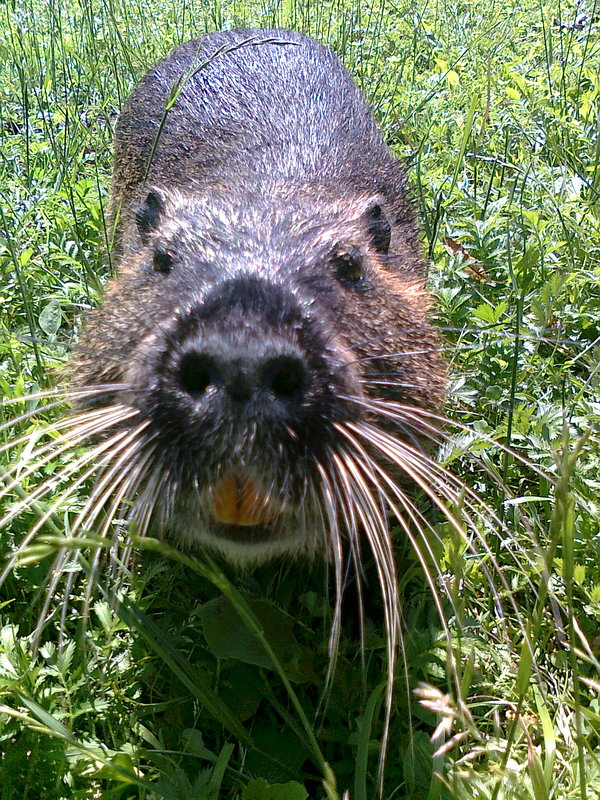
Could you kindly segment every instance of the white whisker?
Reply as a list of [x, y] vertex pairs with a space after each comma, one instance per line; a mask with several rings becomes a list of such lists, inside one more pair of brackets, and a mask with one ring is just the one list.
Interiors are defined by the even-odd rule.
[[[451, 501], [461, 499], [454, 493], [444, 495], [444, 484], [438, 480], [434, 470], [427, 472], [428, 463], [422, 460], [415, 466], [412, 460], [416, 452], [406, 443], [396, 439], [385, 432], [366, 424], [347, 423], [348, 427], [358, 435], [366, 435], [370, 443], [384, 454], [411, 478], [414, 483], [421, 488], [443, 515], [473, 555], [478, 555], [472, 542], [459, 522], [438, 496], [437, 491]], [[495, 572], [504, 590], [517, 619], [526, 641], [529, 641], [525, 623], [514, 599], [509, 585], [484, 537], [470, 518], [463, 514], [466, 521], [495, 568]], [[479, 562], [497, 603], [499, 603], [498, 593], [493, 581], [479, 557]], [[433, 486], [429, 485], [425, 479], [426, 474], [433, 480]], [[419, 457], [423, 458], [421, 453], [416, 453]], [[502, 615], [500, 604], [500, 615]]]
[[377, 504], [370, 489], [354, 459], [346, 450], [332, 456], [335, 461], [341, 460], [347, 472], [348, 485], [361, 523], [361, 528], [368, 540], [373, 553], [383, 599], [385, 628], [387, 633], [386, 648], [388, 671], [386, 684], [384, 726], [381, 740], [380, 761], [378, 773], [378, 782], [381, 787], [390, 729], [397, 648], [398, 642], [402, 643], [395, 565], [393, 557], [393, 550], [386, 519], [381, 509]]
[[[7, 482], [8, 477], [18, 471], [23, 466], [19, 462], [4, 472], [0, 479], [4, 481], [5, 485], [0, 491], [0, 498], [9, 493], [24, 480], [61, 454], [76, 447], [86, 440], [94, 437], [105, 430], [136, 415], [137, 411], [133, 410], [129, 413], [124, 413], [124, 407], [116, 407], [109, 412], [105, 409], [81, 415], [75, 419], [68, 427], [75, 428], [75, 436], [70, 432], [64, 433], [47, 444], [28, 454], [27, 462], [35, 462], [21, 472], [12, 481]], [[48, 432], [46, 428], [35, 433], [43, 435]], [[59, 427], [67, 427], [68, 420], [64, 420], [64, 424]], [[22, 438], [27, 441], [34, 433]], [[54, 426], [50, 432], [58, 429]]]
[[318, 462], [317, 467], [321, 480], [321, 490], [322, 508], [324, 507], [327, 517], [327, 529], [329, 536], [329, 544], [333, 556], [336, 596], [329, 642], [330, 661], [325, 681], [326, 685], [331, 685], [339, 643], [341, 627], [343, 588], [343, 550], [338, 523], [337, 505], [335, 501], [335, 497], [329, 477], [323, 465]]
[[[124, 465], [139, 446], [137, 439], [148, 423], [144, 422], [131, 431], [122, 431], [128, 434], [122, 441], [118, 442], [110, 452], [111, 456], [121, 454], [116, 463], [112, 465], [111, 474], [117, 473]], [[53, 577], [46, 591], [46, 599], [40, 615], [40, 621], [37, 629], [39, 634], [46, 623], [46, 616], [51, 602], [63, 572], [66, 559], [71, 552], [71, 548], [62, 548], [54, 562], [53, 569]], [[66, 498], [74, 493], [84, 481], [97, 471], [99, 465], [95, 465], [69, 487], [48, 510], [28, 535], [27, 542], [31, 540], [49, 517], [63, 503]], [[85, 518], [90, 506], [91, 496], [83, 508], [78, 513], [74, 523], [69, 532], [69, 539], [78, 539], [78, 529], [83, 526]], [[86, 591], [86, 599], [88, 603], [94, 581], [94, 570], [90, 569]], [[101, 501], [96, 498], [94, 509], [97, 510], [96, 516], [98, 515], [111, 494], [107, 493]], [[124, 472], [111, 487], [111, 493], [120, 484], [127, 484], [128, 473]], [[101, 551], [97, 547], [91, 564], [97, 563]], [[63, 604], [68, 602], [68, 592], [66, 588]], [[65, 619], [66, 609], [63, 605], [61, 620]], [[106, 535], [106, 529], [98, 537], [101, 541]], [[71, 571], [67, 583], [67, 588], [72, 575]]]
[[[98, 535], [101, 540], [108, 539], [108, 531], [125, 499], [134, 496], [146, 475], [146, 466], [153, 456], [153, 452], [150, 450], [136, 456], [125, 452], [119, 460], [121, 464], [115, 466], [115, 473], [126, 465], [126, 472], [112, 484], [104, 495], [95, 500], [94, 514], [84, 519], [81, 523], [82, 527], [91, 527], [113, 492], [113, 501], [107, 512], [105, 521]], [[95, 587], [95, 577], [102, 552], [98, 549], [94, 554], [90, 567], [90, 573], [86, 587], [84, 602], [84, 611], [87, 612], [93, 591]], [[135, 441], [132, 447], [133, 453], [139, 449], [139, 443]], [[138, 437], [142, 430], [141, 425], [137, 431]], [[111, 553], [111, 558], [115, 557], [114, 547]], [[115, 534], [115, 543], [118, 536], [118, 530]], [[115, 491], [120, 482], [121, 488]]]
[[28, 403], [34, 401], [58, 396], [60, 399], [42, 406], [38, 406], [20, 415], [0, 424], [0, 432], [7, 429], [12, 428], [32, 418], [65, 405], [66, 402], [81, 400], [100, 395], [131, 389], [126, 384], [107, 384], [102, 386], [77, 389], [51, 390], [13, 398], [3, 398], [0, 404], [0, 408], [11, 405], [22, 403]]
[[[127, 430], [121, 430], [107, 440], [103, 441], [76, 459], [74, 463], [69, 464], [57, 473], [49, 478], [13, 507], [5, 516], [0, 519], [0, 528], [4, 527], [26, 509], [50, 492], [67, 478], [74, 474], [83, 466], [91, 461], [95, 461], [99, 455], [108, 451], [122, 438], [127, 434]], [[95, 466], [94, 471], [98, 468]]]
[[[98, 471], [97, 457], [108, 451], [109, 456], [117, 454], [127, 445], [127, 440], [122, 441], [128, 434], [128, 430], [122, 430], [107, 440], [101, 443], [66, 467], [56, 477], [56, 486], [77, 472], [84, 466], [92, 462], [91, 466], [64, 490], [39, 518], [10, 558], [5, 568], [0, 575], [0, 586], [13, 567], [22, 557], [27, 548], [35, 538], [39, 531], [64, 503], [71, 496], [92, 476]], [[28, 496], [25, 509], [35, 500], [39, 499], [40, 493], [36, 493], [36, 497]], [[53, 488], [53, 483], [45, 482], [41, 488], [45, 487], [44, 494]], [[0, 521], [0, 527], [4, 523]]]
[[[428, 477], [435, 486], [436, 490], [453, 506], [465, 505], [484, 523], [493, 523], [495, 527], [495, 534], [517, 566], [519, 562], [511, 546], [513, 540], [506, 539], [499, 533], [507, 528], [494, 510], [478, 496], [476, 492], [459, 480], [455, 475], [438, 463], [433, 461], [407, 443], [399, 441], [381, 429], [365, 425], [365, 429], [372, 433], [375, 439], [374, 444], [379, 447], [382, 442], [386, 443], [388, 457], [390, 452], [402, 449], [402, 463], [397, 464], [417, 483], [417, 475]], [[463, 511], [463, 516], [471, 531], [493, 560], [493, 556], [485, 539], [478, 526], [470, 516]], [[528, 553], [521, 553], [531, 568], [535, 570], [534, 563]], [[530, 580], [530, 587], [534, 593], [538, 591]], [[495, 589], [490, 578], [490, 588]], [[481, 510], [476, 507], [481, 505]]]

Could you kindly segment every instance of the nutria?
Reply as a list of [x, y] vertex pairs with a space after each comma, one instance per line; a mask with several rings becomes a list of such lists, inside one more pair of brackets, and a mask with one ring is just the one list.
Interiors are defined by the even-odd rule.
[[444, 370], [435, 333], [428, 320], [425, 268], [403, 168], [388, 149], [357, 86], [333, 53], [307, 36], [284, 30], [242, 30], [208, 35], [180, 46], [148, 72], [126, 103], [116, 126], [111, 202], [116, 274], [100, 307], [89, 315], [73, 367], [73, 385], [94, 391], [85, 406], [106, 409], [105, 437], [112, 436], [112, 475], [96, 498], [125, 498], [140, 530], [155, 530], [191, 545], [204, 544], [239, 562], [254, 562], [282, 553], [330, 553], [339, 545], [338, 525], [354, 537], [367, 526], [370, 540], [380, 538], [382, 497], [397, 504], [403, 475], [413, 477], [431, 426], [416, 411], [437, 412], [444, 390]]

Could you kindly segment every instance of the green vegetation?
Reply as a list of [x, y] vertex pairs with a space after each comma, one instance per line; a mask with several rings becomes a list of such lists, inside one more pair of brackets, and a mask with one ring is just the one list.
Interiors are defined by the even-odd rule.
[[[270, 5], [256, 0], [151, 2], [5, 0], [0, 7], [0, 393], [6, 400], [49, 388], [59, 377], [84, 311], [96, 302], [110, 269], [103, 212], [109, 182], [111, 123], [123, 100], [146, 69], [176, 43], [219, 27], [288, 26], [314, 35], [335, 49], [366, 91], [391, 146], [412, 165], [411, 180], [422, 214], [439, 322], [444, 331], [453, 380], [442, 460], [488, 507], [465, 491], [480, 534], [463, 535], [441, 517], [420, 560], [397, 530], [404, 633], [383, 782], [385, 799], [592, 800], [600, 795], [600, 543], [597, 500], [600, 469], [597, 433], [600, 360], [600, 6], [596, 1], [505, 4], [468, 0], [388, 2], [384, 0], [286, 0]], [[99, 538], [69, 544], [70, 523], [86, 498], [85, 484], [53, 513], [5, 576], [0, 595], [0, 799], [123, 798], [290, 800], [376, 797], [384, 725], [385, 641], [371, 565], [362, 640], [352, 591], [346, 602], [334, 676], [326, 683], [333, 604], [326, 566], [278, 563], [241, 576], [157, 545], [117, 576], [101, 574], [92, 597], [86, 580], [106, 542]], [[33, 399], [0, 407], [4, 470], [19, 464], [21, 480], [0, 501], [0, 517], [69, 463], [66, 453], [26, 471], [31, 450], [45, 441], [39, 432], [65, 410], [52, 400]], [[58, 488], [1, 526], [2, 550], [11, 553], [59, 497]], [[65, 546], [61, 581], [53, 579], [52, 562]], [[430, 582], [443, 608], [443, 622], [436, 613]], [[47, 625], [34, 636], [40, 615]]]

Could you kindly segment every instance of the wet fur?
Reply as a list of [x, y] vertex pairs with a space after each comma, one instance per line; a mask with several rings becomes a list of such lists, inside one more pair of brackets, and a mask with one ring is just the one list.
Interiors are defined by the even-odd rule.
[[[323, 513], [323, 471], [335, 487], [339, 468], [332, 457], [348, 446], [337, 426], [368, 419], [373, 414], [354, 400], [368, 395], [438, 411], [445, 391], [445, 370], [440, 357], [437, 334], [428, 322], [429, 299], [424, 287], [424, 268], [403, 169], [387, 148], [358, 89], [332, 52], [312, 40], [292, 32], [251, 30], [211, 35], [183, 45], [148, 73], [125, 105], [116, 130], [111, 212], [114, 224], [117, 274], [100, 308], [90, 314], [73, 367], [73, 384], [124, 383], [128, 390], [92, 402], [121, 402], [139, 410], [131, 424], [149, 420], [139, 447], [154, 452], [138, 490], [144, 498], [157, 491], [151, 516], [160, 529], [188, 544], [204, 542], [237, 562], [254, 562], [286, 551], [331, 554], [330, 522]], [[269, 417], [257, 403], [239, 421], [227, 405], [208, 411], [182, 397], [177, 385], [178, 352], [214, 339], [222, 350], [238, 347], [246, 355], [263, 346], [288, 350], [306, 366], [310, 391], [288, 415]], [[250, 536], [236, 544], [210, 530], [206, 492], [231, 464], [241, 463], [265, 491], [283, 497], [281, 522], [267, 543]], [[350, 285], [336, 275], [335, 260], [346, 252], [358, 253], [365, 271], [358, 285]], [[382, 374], [392, 376], [394, 386], [365, 390], [366, 380]], [[156, 258], [169, 262], [168, 275], [155, 270]], [[422, 446], [430, 437], [408, 432], [408, 437]], [[240, 344], [243, 326], [254, 329]]]

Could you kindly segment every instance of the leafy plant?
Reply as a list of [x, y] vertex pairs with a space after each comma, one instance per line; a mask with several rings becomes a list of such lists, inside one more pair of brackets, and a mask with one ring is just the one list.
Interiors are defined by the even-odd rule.
[[[95, 304], [111, 268], [105, 218], [112, 119], [144, 70], [177, 43], [216, 28], [285, 25], [314, 35], [337, 50], [368, 96], [389, 144], [406, 162], [423, 222], [423, 238], [452, 378], [440, 461], [464, 484], [456, 503], [476, 520], [477, 535], [458, 529], [423, 498], [428, 527], [415, 552], [402, 529], [395, 530], [404, 633], [383, 782], [384, 798], [584, 799], [600, 794], [598, 665], [600, 594], [598, 406], [600, 281], [600, 78], [597, 3], [525, 2], [516, 7], [465, 0], [440, 4], [289, 0], [268, 7], [253, 0], [179, 4], [11, 0], [0, 5], [0, 134], [0, 339], [1, 445], [6, 468], [0, 526], [7, 553], [18, 552], [3, 576], [0, 612], [0, 798], [240, 798], [254, 800], [375, 797], [385, 723], [385, 647], [381, 603], [368, 582], [363, 623], [358, 623], [351, 577], [334, 663], [328, 648], [333, 619], [326, 564], [273, 564], [244, 575], [151, 541], [140, 544], [138, 561], [112, 576], [95, 566], [107, 543], [100, 535], [72, 541], [71, 527], [91, 485], [88, 479], [61, 502], [60, 474], [71, 467], [68, 455], [46, 447], [62, 435], [54, 426], [64, 408], [61, 395], [50, 395], [77, 335], [82, 313]], [[60, 582], [50, 565], [62, 553]], [[364, 564], [366, 579], [375, 585], [372, 564]], [[37, 523], [39, 535], [22, 544]]]

